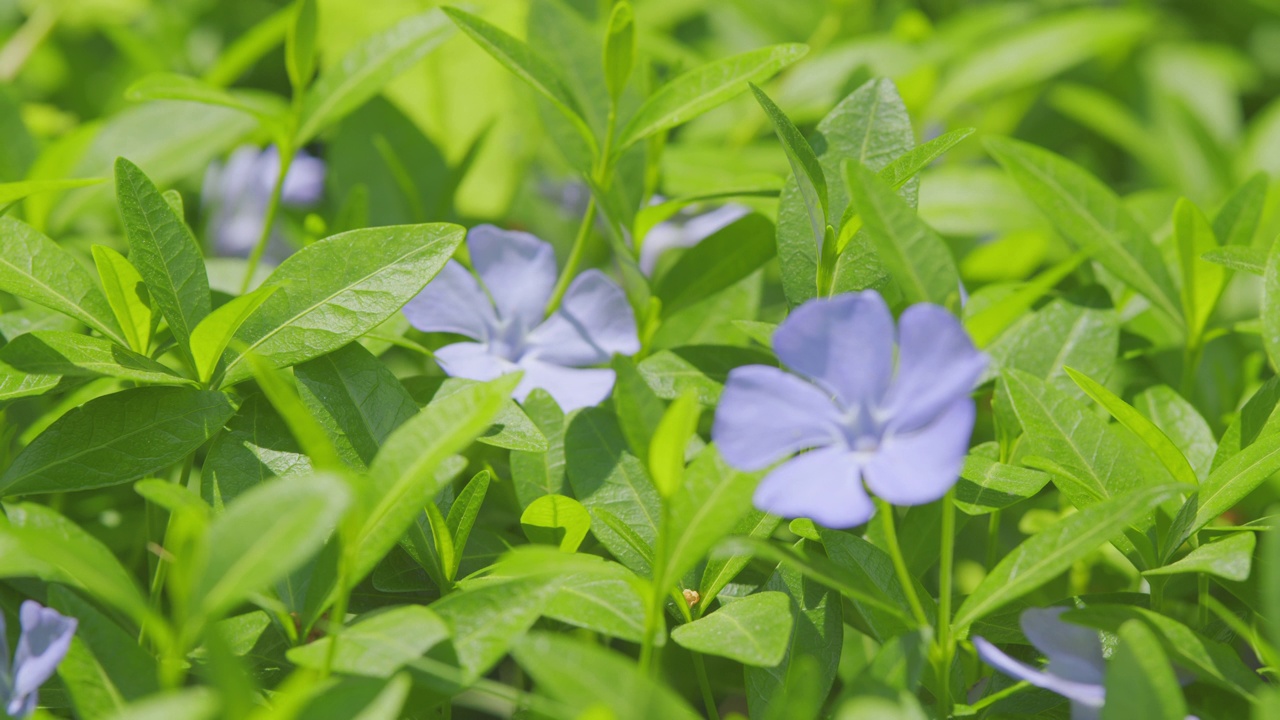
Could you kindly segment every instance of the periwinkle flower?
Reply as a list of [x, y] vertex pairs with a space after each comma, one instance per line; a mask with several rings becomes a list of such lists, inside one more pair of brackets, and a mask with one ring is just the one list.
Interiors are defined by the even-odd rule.
[[[233, 151], [224, 164], [216, 162], [210, 165], [204, 180], [201, 203], [210, 213], [209, 228], [217, 254], [228, 256], [247, 256], [260, 239], [270, 198], [279, 175], [280, 161], [278, 150], [273, 146], [260, 150], [253, 146], [243, 146]], [[292, 161], [282, 186], [281, 204], [288, 207], [304, 208], [316, 204], [322, 196], [326, 171], [324, 162], [300, 150]]]
[[484, 381], [519, 370], [525, 373], [513, 396], [523, 401], [535, 387], [546, 390], [566, 412], [597, 404], [608, 396], [616, 379], [612, 369], [592, 367], [607, 362], [614, 354], [633, 355], [640, 347], [634, 315], [621, 288], [599, 270], [587, 270], [572, 280], [557, 311], [543, 318], [558, 277], [553, 247], [530, 234], [485, 225], [472, 228], [466, 241], [476, 276], [452, 259], [418, 296], [408, 303], [403, 311], [411, 324], [421, 331], [458, 333], [476, 341], [450, 344], [435, 351], [436, 360], [447, 375]]
[[644, 275], [652, 275], [662, 254], [672, 249], [690, 247], [747, 215], [750, 209], [742, 205], [727, 204], [705, 213], [695, 214], [683, 212], [676, 217], [655, 225], [646, 235], [640, 249], [639, 265]]
[[54, 673], [66, 654], [77, 626], [77, 620], [62, 615], [29, 599], [22, 604], [19, 611], [21, 630], [12, 664], [9, 661], [4, 618], [0, 613], [0, 700], [7, 715], [14, 718], [25, 718], [34, 711], [38, 703], [38, 690]]
[[975, 420], [975, 405], [969, 394], [987, 364], [987, 356], [977, 351], [958, 320], [941, 306], [917, 304], [903, 311], [896, 331], [891, 313], [878, 292], [865, 292], [809, 301], [794, 310], [775, 332], [772, 345], [781, 362], [796, 374], [762, 364], [736, 368], [729, 373], [712, 428], [712, 437], [727, 463], [742, 470], [761, 470], [797, 452], [808, 450], [773, 469], [755, 490], [756, 507], [784, 517], [806, 517], [830, 528], [858, 526], [872, 517], [875, 508], [867, 490], [895, 505], [918, 505], [938, 500], [956, 483]]

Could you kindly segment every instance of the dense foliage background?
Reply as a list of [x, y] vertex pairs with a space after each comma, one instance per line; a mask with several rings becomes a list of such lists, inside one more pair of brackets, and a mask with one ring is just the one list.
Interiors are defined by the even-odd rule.
[[[16, 658], [0, 653], [0, 701], [18, 717], [42, 679], [37, 716], [92, 718], [693, 718], [1280, 718], [1280, 417], [1280, 253], [1272, 249], [1280, 222], [1280, 2], [1123, 2], [908, 0], [479, 0], [453, 8], [416, 0], [0, 0], [0, 608]], [[847, 529], [773, 515], [755, 490], [768, 473], [720, 452], [730, 371], [759, 364], [808, 374], [773, 345], [796, 311], [871, 290], [897, 315], [924, 302], [948, 309], [989, 362], [972, 389], [978, 413], [958, 481], [942, 500], [877, 504], [872, 520]], [[610, 378], [599, 397], [571, 403], [556, 387], [457, 371], [444, 349], [460, 339], [423, 288], [464, 264], [491, 284], [481, 240], [538, 246], [481, 225], [533, 233], [558, 259], [530, 323], [571, 316], [577, 278], [601, 283], [623, 309], [581, 332], [603, 355], [562, 365]], [[532, 259], [486, 291], [498, 309], [482, 332], [507, 331], [503, 294], [539, 281]], [[761, 412], [755, 427], [787, 432], [786, 419]]]

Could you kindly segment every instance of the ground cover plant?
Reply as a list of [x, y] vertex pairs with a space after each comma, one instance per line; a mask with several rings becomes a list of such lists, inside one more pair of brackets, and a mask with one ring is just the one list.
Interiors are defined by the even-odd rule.
[[621, 719], [1280, 718], [1280, 255], [1280, 103], [1280, 9], [1270, 2], [1200, 3], [515, 0], [439, 6], [431, 2], [39, 0], [0, 6], [0, 456], [0, 712], [18, 718], [483, 718]]

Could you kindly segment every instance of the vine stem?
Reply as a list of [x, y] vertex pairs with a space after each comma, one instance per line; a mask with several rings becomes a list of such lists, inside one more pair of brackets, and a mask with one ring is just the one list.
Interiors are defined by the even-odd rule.
[[950, 683], [950, 673], [955, 644], [951, 634], [951, 620], [954, 568], [955, 528], [956, 522], [955, 491], [953, 486], [947, 493], [942, 502], [940, 567], [939, 574], [939, 603], [935, 636], [939, 646], [939, 656], [938, 679], [940, 690], [940, 718], [949, 718], [952, 710], [952, 701]]
[[277, 149], [279, 161], [279, 170], [268, 203], [260, 236], [248, 259], [245, 275], [241, 283], [240, 294], [247, 292], [271, 238], [272, 231], [281, 201], [284, 182], [293, 160], [295, 152], [291, 145], [277, 142]]
[[906, 596], [914, 617], [919, 627], [926, 627], [930, 625], [926, 614], [917, 594], [898, 541], [893, 506], [883, 500], [877, 498], [876, 503], [884, 528], [885, 539], [888, 551], [892, 560], [897, 578]]
[[[565, 265], [558, 279], [546, 309], [546, 315], [550, 315], [557, 310], [578, 268], [594, 223], [597, 206], [594, 192], [592, 192], [587, 208]], [[616, 122], [616, 101], [610, 107], [607, 119], [607, 127], [605, 139], [590, 178], [598, 189], [604, 190], [608, 188], [608, 179], [613, 166], [612, 151]]]
[[707, 714], [708, 720], [719, 720], [719, 715], [702, 655], [696, 652], [691, 652], [692, 660]]

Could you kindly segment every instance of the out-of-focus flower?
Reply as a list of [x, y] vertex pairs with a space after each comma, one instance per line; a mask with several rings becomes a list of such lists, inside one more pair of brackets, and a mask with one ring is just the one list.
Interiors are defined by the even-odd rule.
[[681, 213], [677, 217], [658, 224], [648, 231], [641, 246], [639, 261], [640, 269], [647, 275], [652, 275], [662, 254], [671, 249], [690, 247], [748, 214], [750, 209], [741, 205], [728, 204], [711, 211], [699, 214], [688, 215]]
[[[1020, 615], [1020, 624], [1024, 634], [1034, 647], [1042, 653], [1048, 662], [1042, 671], [1012, 658], [982, 637], [975, 636], [972, 642], [982, 660], [1006, 675], [1061, 695], [1071, 701], [1071, 720], [1097, 720], [1105, 703], [1106, 662], [1098, 633], [1088, 628], [1061, 620], [1060, 616], [1071, 608], [1056, 607], [1047, 609], [1029, 608]], [[1188, 715], [1185, 720], [1198, 720], [1196, 716]]]
[[21, 631], [11, 666], [9, 660], [3, 615], [0, 615], [0, 699], [7, 714], [15, 718], [27, 718], [35, 709], [38, 703], [38, 690], [54, 673], [66, 654], [77, 626], [77, 621], [29, 600], [20, 605], [20, 617]]
[[412, 326], [422, 331], [457, 333], [478, 341], [450, 344], [435, 351], [436, 360], [448, 375], [486, 381], [520, 369], [525, 375], [513, 394], [521, 401], [535, 388], [545, 389], [566, 412], [598, 403], [609, 395], [616, 377], [611, 369], [592, 367], [608, 361], [613, 354], [634, 354], [640, 348], [634, 316], [622, 290], [602, 272], [590, 269], [572, 280], [557, 311], [544, 319], [545, 309], [558, 279], [553, 247], [530, 234], [483, 225], [470, 230], [466, 243], [479, 280], [456, 261], [450, 261], [425, 289], [403, 309]]
[[[201, 203], [209, 218], [209, 231], [218, 255], [243, 257], [249, 255], [261, 236], [270, 197], [279, 174], [280, 160], [277, 149], [273, 146], [261, 150], [252, 146], [243, 146], [233, 151], [224, 164], [217, 162], [211, 164], [204, 179]], [[323, 193], [326, 166], [322, 160], [300, 151], [293, 159], [282, 187], [281, 204], [288, 207], [305, 208], [317, 204]]]
[[869, 520], [875, 509], [866, 489], [895, 505], [919, 505], [939, 499], [956, 483], [975, 420], [975, 405], [969, 394], [987, 364], [987, 357], [976, 350], [959, 321], [942, 307], [923, 303], [907, 308], [896, 329], [888, 307], [876, 291], [809, 301], [792, 312], [773, 334], [773, 346], [779, 358], [794, 374], [767, 365], [737, 367], [729, 373], [712, 428], [712, 437], [728, 464], [743, 470], [760, 470], [799, 451], [808, 450], [772, 470], [758, 487], [753, 500], [758, 508], [785, 517], [806, 517], [832, 528], [853, 527]]

